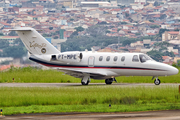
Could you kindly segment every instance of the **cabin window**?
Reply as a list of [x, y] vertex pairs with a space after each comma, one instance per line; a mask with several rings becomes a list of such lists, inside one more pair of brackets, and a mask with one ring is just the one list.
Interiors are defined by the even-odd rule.
[[124, 55], [121, 59], [122, 63], [125, 59], [125, 56]]
[[109, 61], [110, 60], [110, 56], [107, 56], [106, 61]]
[[99, 61], [102, 61], [103, 60], [103, 56], [100, 56], [99, 59]]
[[116, 55], [114, 58], [114, 61], [117, 61], [118, 57]]
[[134, 55], [132, 59], [133, 62], [139, 62], [138, 55]]

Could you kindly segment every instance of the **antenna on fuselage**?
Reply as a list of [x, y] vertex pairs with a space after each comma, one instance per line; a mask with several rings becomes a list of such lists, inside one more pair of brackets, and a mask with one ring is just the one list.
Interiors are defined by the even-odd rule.
[[94, 53], [95, 52], [94, 48], [91, 48], [92, 52]]

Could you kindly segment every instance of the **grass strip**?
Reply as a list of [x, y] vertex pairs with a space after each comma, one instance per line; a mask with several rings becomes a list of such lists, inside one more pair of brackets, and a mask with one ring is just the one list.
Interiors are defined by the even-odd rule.
[[39, 113], [58, 113], [83, 112], [129, 112], [142, 111], [146, 111], [163, 110], [171, 110], [180, 109], [180, 103], [175, 103], [177, 104], [171, 103], [160, 103], [162, 104], [150, 103], [152, 104], [147, 104], [141, 105], [137, 104], [133, 105], [114, 105], [113, 103], [110, 109], [108, 104], [86, 105], [33, 105], [29, 106], [13, 107], [3, 107], [3, 115], [9, 115], [22, 114]]
[[[44, 70], [31, 67], [17, 68], [12, 67], [10, 70], [2, 72], [0, 72], [0, 83], [10, 83], [14, 82], [18, 83], [80, 83], [81, 79], [80, 78], [76, 78], [68, 75], [64, 75], [64, 74], [65, 73], [54, 70]], [[124, 76], [120, 76], [122, 77], [116, 77], [117, 82], [120, 83], [151, 83], [155, 82], [151, 80], [152, 78], [153, 77], [137, 76], [128, 76], [130, 77]], [[180, 73], [179, 73], [176, 75], [164, 77], [159, 77], [159, 78], [161, 81], [161, 83], [180, 83]], [[91, 83], [103, 83], [106, 81], [102, 80], [93, 80], [92, 78]], [[14, 81], [13, 80], [14, 77]], [[179, 69], [180, 71], [180, 68]]]
[[[118, 86], [110, 86], [87, 86], [65, 87], [59, 87], [61, 88], [53, 87], [49, 87], [45, 88], [41, 87], [32, 87], [28, 88], [22, 87], [19, 88], [15, 87], [0, 87], [0, 109], [3, 109], [3, 114], [5, 115], [16, 114], [33, 113], [56, 112], [123, 112], [136, 111], [159, 110], [180, 109], [180, 95], [178, 90], [178, 86], [171, 86], [173, 85], [165, 86], [145, 86], [147, 87], [139, 86], [132, 87]], [[111, 104], [112, 108], [109, 108], [109, 104]]]

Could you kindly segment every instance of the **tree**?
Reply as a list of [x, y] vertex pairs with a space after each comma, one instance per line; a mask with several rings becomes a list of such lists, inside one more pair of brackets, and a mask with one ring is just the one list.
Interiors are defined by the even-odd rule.
[[162, 34], [166, 31], [170, 31], [167, 29], [160, 29], [159, 32], [159, 36], [162, 37]]
[[159, 6], [160, 5], [156, 0], [154, 3], [154, 6]]
[[54, 27], [49, 27], [49, 30], [52, 30], [53, 28]]
[[111, 31], [107, 30], [106, 33], [111, 33]]
[[94, 25], [96, 26], [92, 26], [87, 29], [86, 32], [90, 34], [90, 36], [94, 37], [101, 36], [106, 34], [107, 28], [104, 26], [98, 25]]
[[131, 43], [131, 41], [129, 40], [124, 40], [122, 43], [123, 46], [130, 45]]
[[58, 36], [55, 36], [54, 39], [58, 39]]
[[172, 52], [167, 51], [163, 54], [166, 56], [175, 57], [174, 53]]
[[151, 25], [150, 28], [159, 28], [161, 26], [157, 25]]
[[121, 29], [122, 28], [118, 28], [117, 32], [118, 30], [118, 33]]
[[154, 20], [149, 20], [150, 22], [154, 22]]
[[141, 35], [140, 33], [135, 33], [136, 36]]
[[6, 40], [0, 40], [0, 49], [2, 49], [8, 47], [9, 47], [9, 42]]
[[179, 31], [179, 29], [177, 28], [173, 31]]
[[49, 34], [43, 33], [43, 35], [41, 36], [46, 37], [50, 37], [50, 35]]
[[121, 9], [125, 8], [127, 6], [123, 5], [117, 5], [120, 6]]
[[7, 35], [12, 36], [18, 36], [16, 32], [14, 31], [12, 31]]
[[162, 53], [156, 50], [151, 50], [151, 51], [146, 53], [153, 59], [157, 61], [161, 61], [159, 62], [163, 61], [162, 57]]
[[2, 33], [0, 33], [0, 36], [4, 36], [4, 34]]
[[79, 32], [75, 31], [70, 35], [70, 38], [74, 38], [73, 37], [78, 35], [78, 33]]
[[15, 44], [19, 46], [23, 46], [24, 48], [24, 45], [20, 38], [14, 40], [14, 44]]
[[127, 24], [127, 22], [121, 22], [121, 24]]
[[70, 18], [70, 21], [74, 21], [74, 19], [72, 18]]
[[161, 52], [167, 51], [167, 47], [163, 46], [160, 46], [162, 47], [158, 50]]
[[77, 32], [85, 31], [84, 30], [84, 28], [80, 26], [75, 28]]
[[99, 23], [97, 24], [107, 24], [107, 22], [105, 21], [103, 21]]
[[129, 17], [129, 13], [125, 12], [125, 17]]
[[161, 14], [160, 17], [160, 19], [164, 19], [168, 16], [165, 14]]
[[8, 47], [4, 49], [3, 50], [3, 57], [7, 57], [20, 58], [25, 55], [27, 54], [27, 49], [26, 51], [25, 47], [19, 46], [11, 46], [9, 47]]

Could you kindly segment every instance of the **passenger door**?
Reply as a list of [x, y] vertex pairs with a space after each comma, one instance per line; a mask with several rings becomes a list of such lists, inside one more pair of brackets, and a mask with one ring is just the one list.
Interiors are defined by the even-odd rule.
[[95, 57], [94, 56], [90, 56], [88, 60], [88, 66], [90, 67], [94, 67], [94, 66]]

